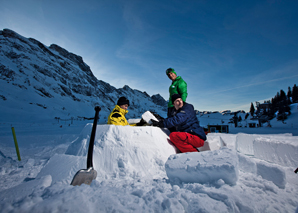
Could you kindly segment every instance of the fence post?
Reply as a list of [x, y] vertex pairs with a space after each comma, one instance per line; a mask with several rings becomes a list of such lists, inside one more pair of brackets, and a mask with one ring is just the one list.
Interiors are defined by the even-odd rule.
[[17, 141], [14, 127], [11, 127], [14, 140], [16, 151], [18, 158], [19, 161], [21, 161], [21, 159], [18, 145]]

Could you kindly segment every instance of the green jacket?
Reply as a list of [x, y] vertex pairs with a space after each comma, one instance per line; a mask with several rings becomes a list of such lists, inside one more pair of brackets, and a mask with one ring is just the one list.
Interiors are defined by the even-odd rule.
[[168, 108], [172, 107], [174, 106], [172, 102], [171, 97], [174, 94], [180, 94], [183, 101], [185, 102], [188, 94], [187, 91], [187, 83], [180, 77], [182, 76], [178, 76], [172, 83], [170, 87], [169, 88], [170, 98], [169, 96]]

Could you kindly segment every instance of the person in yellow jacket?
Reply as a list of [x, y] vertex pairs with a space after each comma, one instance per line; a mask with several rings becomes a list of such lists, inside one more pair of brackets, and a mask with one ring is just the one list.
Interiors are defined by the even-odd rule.
[[125, 97], [120, 97], [117, 103], [117, 104], [110, 114], [108, 118], [108, 120], [107, 124], [120, 125], [124, 126], [128, 125], [133, 126], [142, 126], [146, 123], [142, 120], [136, 124], [129, 124], [125, 117], [125, 116], [128, 112], [127, 108], [129, 107], [129, 100]]

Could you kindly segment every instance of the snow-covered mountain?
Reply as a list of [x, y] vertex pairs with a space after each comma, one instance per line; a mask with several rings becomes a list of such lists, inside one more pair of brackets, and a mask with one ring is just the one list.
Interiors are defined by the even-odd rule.
[[122, 88], [117, 89], [109, 84], [96, 78], [93, 74], [89, 66], [84, 62], [82, 57], [69, 52], [56, 44], [53, 44], [48, 47], [35, 39], [31, 38], [26, 38], [9, 29], [4, 29], [0, 34], [0, 91], [1, 113], [2, 122], [17, 121], [15, 120], [23, 121], [32, 118], [43, 120], [53, 119], [56, 117], [63, 119], [76, 119], [80, 117], [94, 117], [94, 106], [98, 105], [102, 107], [100, 123], [105, 123], [108, 115], [115, 105], [119, 97], [126, 96], [130, 101], [129, 113], [127, 114], [127, 118], [131, 118], [140, 117], [140, 114], [148, 110], [152, 110], [162, 115], [166, 113], [166, 100], [158, 94], [151, 97], [145, 92], [133, 89], [126, 85]]

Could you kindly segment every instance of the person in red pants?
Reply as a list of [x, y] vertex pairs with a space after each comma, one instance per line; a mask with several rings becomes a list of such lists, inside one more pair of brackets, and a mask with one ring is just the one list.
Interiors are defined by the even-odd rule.
[[152, 120], [152, 125], [162, 128], [175, 128], [175, 131], [171, 132], [170, 137], [171, 142], [183, 153], [186, 152], [198, 152], [197, 148], [203, 146], [206, 139], [206, 135], [203, 128], [199, 124], [193, 105], [182, 101], [181, 96], [177, 94], [172, 95], [172, 99], [175, 109], [169, 117], [165, 119], [159, 121], [159, 122]]

